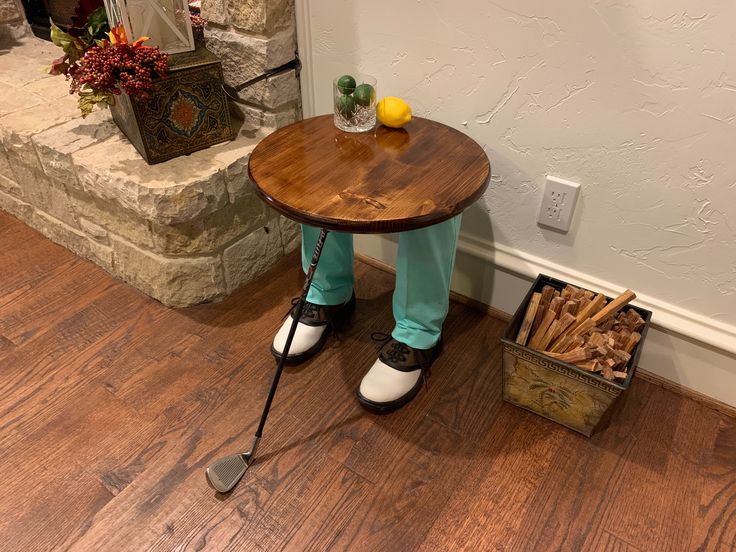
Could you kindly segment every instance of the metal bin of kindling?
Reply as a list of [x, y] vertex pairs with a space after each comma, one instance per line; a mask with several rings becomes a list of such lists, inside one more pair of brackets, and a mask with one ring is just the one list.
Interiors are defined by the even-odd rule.
[[[566, 282], [540, 274], [535, 281], [508, 325], [502, 337], [503, 355], [503, 396], [504, 400], [547, 418], [589, 437], [604, 424], [615, 401], [630, 385], [651, 320], [652, 312], [630, 304], [625, 309], [634, 309], [646, 322], [640, 332], [641, 338], [632, 351], [627, 368], [627, 376], [623, 382], [609, 381], [597, 373], [590, 372], [568, 363], [560, 361], [544, 353], [516, 343], [516, 339], [533, 293], [541, 291], [546, 284], [560, 291], [567, 286]], [[606, 297], [608, 303], [613, 299]]]

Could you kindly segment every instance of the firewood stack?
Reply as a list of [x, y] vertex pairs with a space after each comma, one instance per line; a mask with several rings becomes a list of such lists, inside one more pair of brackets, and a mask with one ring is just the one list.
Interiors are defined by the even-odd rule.
[[615, 299], [607, 303], [605, 296], [567, 285], [561, 292], [546, 284], [540, 292], [533, 293], [515, 342], [527, 346], [558, 360], [571, 364], [588, 371], [598, 373], [608, 380], [624, 380], [627, 376], [628, 365], [633, 349], [640, 340], [645, 321], [634, 309], [621, 310], [637, 296], [631, 290], [627, 290]]

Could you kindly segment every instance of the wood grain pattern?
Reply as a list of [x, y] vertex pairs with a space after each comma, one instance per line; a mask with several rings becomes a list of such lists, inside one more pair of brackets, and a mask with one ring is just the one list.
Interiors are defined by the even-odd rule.
[[488, 158], [480, 146], [468, 136], [443, 124], [417, 117], [402, 129], [393, 129], [380, 125], [372, 132], [354, 134], [342, 132], [334, 126], [332, 114], [304, 120], [278, 130], [261, 141], [250, 156], [248, 173], [265, 201], [288, 217], [310, 225], [355, 233], [378, 233], [403, 231], [436, 224], [457, 215], [481, 196], [489, 182], [490, 168]]
[[[221, 303], [176, 310], [165, 308], [0, 212], [0, 337], [0, 470], [0, 539], [3, 551], [69, 550], [162, 551], [178, 550], [257, 551], [565, 550], [610, 551], [690, 550], [732, 552], [736, 534], [736, 420], [646, 381], [636, 380], [614, 409], [609, 427], [589, 439], [501, 401], [501, 350], [498, 342], [504, 323], [454, 301], [444, 327], [446, 350], [434, 366], [428, 388], [398, 413], [377, 417], [360, 409], [353, 392], [378, 352], [370, 333], [390, 330], [393, 276], [360, 262], [356, 264], [357, 304], [355, 320], [313, 362], [285, 371], [257, 460], [240, 486], [226, 498], [211, 492], [202, 473], [211, 460], [249, 445], [275, 365], [267, 347], [302, 280], [296, 256], [285, 259], [266, 276]], [[24, 255], [12, 244], [7, 236], [24, 239]]]

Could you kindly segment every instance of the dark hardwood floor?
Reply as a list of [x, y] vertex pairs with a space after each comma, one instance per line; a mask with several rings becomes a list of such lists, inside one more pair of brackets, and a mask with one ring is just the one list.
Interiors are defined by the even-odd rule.
[[6, 214], [0, 213], [0, 496], [0, 547], [3, 551], [64, 550], [86, 551], [259, 550], [443, 551], [448, 550], [701, 551], [734, 552], [736, 539], [736, 420], [642, 380], [636, 380], [606, 430], [588, 439], [501, 401], [499, 337], [503, 323], [455, 303], [446, 322], [446, 348], [425, 391], [407, 408], [387, 416], [368, 415], [355, 401], [353, 391], [377, 354], [369, 334], [390, 329], [392, 276], [358, 262], [358, 315], [353, 325], [311, 363], [285, 372], [255, 464], [232, 494], [220, 497], [205, 484], [204, 468], [216, 458], [249, 447], [275, 365], [268, 345], [302, 279], [293, 255], [264, 277], [222, 303], [177, 310], [165, 307], [48, 240]]

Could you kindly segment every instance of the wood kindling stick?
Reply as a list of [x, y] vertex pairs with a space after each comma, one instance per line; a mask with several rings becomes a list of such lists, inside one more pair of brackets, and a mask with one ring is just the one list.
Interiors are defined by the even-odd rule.
[[548, 351], [556, 353], [560, 353], [564, 352], [569, 344], [573, 339], [573, 336], [565, 335], [560, 339], [553, 343], [553, 347], [548, 347]]
[[596, 324], [605, 320], [616, 313], [627, 304], [636, 298], [636, 294], [628, 289], [620, 295], [593, 316], [593, 319]]
[[563, 306], [560, 313], [560, 317], [567, 313], [574, 315], [578, 314], [577, 313], [579, 303], [569, 300], [568, 299]]
[[544, 335], [541, 339], [538, 344], [538, 350], [545, 351], [553, 337], [555, 335], [560, 332], [559, 331], [560, 320], [554, 320], [553, 321]]
[[616, 362], [616, 366], [627, 366], [632, 356], [627, 352], [617, 349], [612, 349], [612, 359]]
[[608, 380], [612, 381], [615, 377], [614, 372], [610, 366], [608, 364], [604, 363], [602, 367], [602, 374], [605, 379]]
[[597, 325], [601, 332], [605, 332], [611, 329], [613, 326], [615, 322], [614, 318], [609, 318], [609, 319]]
[[[574, 330], [588, 319], [601, 310], [605, 304], [605, 296], [602, 294], [598, 294], [592, 299], [588, 305], [583, 308], [581, 303], [581, 307], [576, 317], [576, 322], [572, 328]], [[597, 325], [594, 323], [591, 327]]]
[[570, 336], [568, 343], [565, 348], [564, 352], [568, 352], [576, 348], [584, 346], [585, 340], [580, 336]]
[[[595, 327], [595, 324], [592, 319], [588, 318], [583, 323], [576, 327], [574, 322], [571, 326], [572, 330], [568, 329], [568, 333], [572, 335], [581, 335]], [[577, 323], [577, 317], [576, 320]]]
[[555, 297], [550, 301], [549, 308], [550, 310], [554, 311], [556, 316], [559, 316], [562, 308], [565, 302], [565, 300], [560, 297]]
[[634, 348], [641, 338], [641, 336], [638, 332], [634, 332], [629, 336], [627, 341], [624, 347], [624, 351], [631, 354]]
[[561, 361], [569, 363], [574, 364], [588, 360], [592, 358], [592, 350], [584, 347], [579, 347], [568, 352], [559, 355], [555, 357]]
[[536, 331], [533, 335], [529, 343], [529, 347], [535, 349], [539, 349], [539, 344], [544, 336], [550, 325], [552, 324], [556, 317], [556, 313], [550, 309], [547, 309], [546, 313], [544, 314], [543, 319]]
[[531, 331], [532, 335], [536, 332], [543, 319], [550, 302], [554, 294], [554, 287], [547, 285], [542, 288], [540, 301]]
[[559, 319], [554, 321], [546, 333], [539, 345], [540, 350], [544, 351], [548, 349], [551, 343], [575, 321], [575, 317], [568, 312]]
[[542, 295], [540, 292], [535, 292], [530, 300], [523, 320], [518, 334], [516, 339], [516, 343], [522, 345], [526, 345], [530, 333], [532, 328], [532, 325], [535, 319]]
[[595, 372], [602, 370], [600, 364], [597, 359], [592, 359], [587, 361], [576, 363], [576, 366], [585, 370]]

